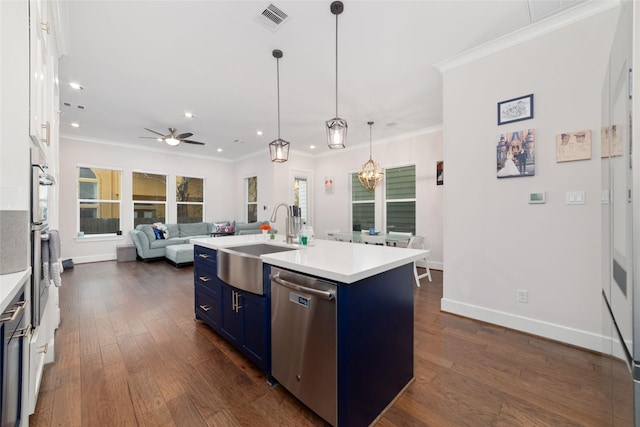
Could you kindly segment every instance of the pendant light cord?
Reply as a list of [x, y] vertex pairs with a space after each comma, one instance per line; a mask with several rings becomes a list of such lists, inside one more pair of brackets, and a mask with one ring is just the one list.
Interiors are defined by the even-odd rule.
[[280, 105], [279, 84], [279, 58], [275, 58], [277, 59], [277, 102], [278, 122], [278, 139], [280, 140]]
[[372, 160], [372, 126], [370, 123], [369, 127], [370, 125], [370, 160]]
[[338, 14], [336, 14], [336, 50], [335, 48], [336, 54], [336, 118], [338, 118], [339, 117], [338, 112]]

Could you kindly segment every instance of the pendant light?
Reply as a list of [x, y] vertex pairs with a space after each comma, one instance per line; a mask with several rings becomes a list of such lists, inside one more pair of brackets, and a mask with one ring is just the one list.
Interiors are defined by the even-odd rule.
[[373, 191], [383, 178], [384, 174], [380, 165], [372, 160], [372, 148], [371, 129], [374, 122], [369, 120], [368, 124], [370, 128], [370, 158], [367, 162], [363, 164], [361, 170], [358, 174], [359, 180], [364, 187], [369, 191]]
[[276, 58], [277, 70], [277, 103], [278, 125], [278, 138], [275, 140], [269, 143], [271, 162], [281, 163], [286, 162], [288, 159], [290, 143], [280, 138], [280, 106], [279, 83], [279, 59], [283, 57], [283, 52], [280, 50], [273, 50], [272, 53], [273, 57]]
[[338, 15], [342, 13], [344, 9], [344, 4], [340, 1], [335, 1], [330, 4], [330, 12], [336, 16], [336, 113], [335, 118], [326, 121], [326, 126], [329, 148], [333, 149], [340, 148], [345, 148], [346, 137], [347, 133], [347, 123], [345, 119], [339, 118], [338, 113]]

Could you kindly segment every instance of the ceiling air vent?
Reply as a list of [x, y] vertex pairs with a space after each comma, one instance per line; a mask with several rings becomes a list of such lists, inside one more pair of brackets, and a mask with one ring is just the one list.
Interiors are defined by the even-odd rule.
[[290, 19], [290, 17], [278, 7], [270, 3], [264, 10], [262, 10], [256, 19], [257, 21], [269, 29], [274, 32], [278, 30], [282, 25]]

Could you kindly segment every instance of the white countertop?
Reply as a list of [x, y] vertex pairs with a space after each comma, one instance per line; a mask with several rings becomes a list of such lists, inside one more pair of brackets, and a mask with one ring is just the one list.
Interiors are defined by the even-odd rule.
[[298, 250], [280, 252], [262, 255], [261, 258], [265, 263], [343, 283], [352, 283], [426, 257], [427, 252], [423, 250], [343, 242], [315, 239], [308, 247], [295, 244], [288, 245], [281, 241], [274, 241], [265, 239], [264, 235], [244, 235], [209, 238], [192, 239], [191, 243], [213, 249], [230, 248], [234, 246], [261, 243], [292, 247]]
[[7, 306], [15, 296], [23, 285], [31, 276], [31, 266], [25, 270], [19, 272], [0, 275], [0, 313], [5, 310]]

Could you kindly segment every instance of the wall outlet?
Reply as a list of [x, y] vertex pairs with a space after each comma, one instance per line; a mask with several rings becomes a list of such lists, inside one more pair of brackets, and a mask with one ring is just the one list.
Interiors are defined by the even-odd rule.
[[527, 303], [528, 301], [528, 291], [526, 290], [518, 290], [517, 293], [517, 301], [523, 303]]

